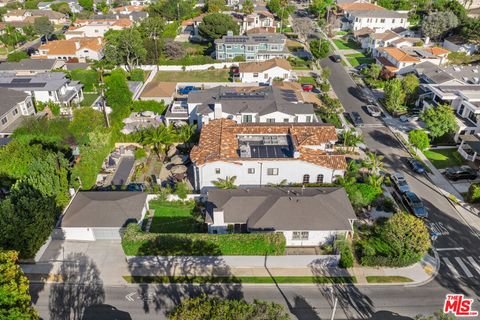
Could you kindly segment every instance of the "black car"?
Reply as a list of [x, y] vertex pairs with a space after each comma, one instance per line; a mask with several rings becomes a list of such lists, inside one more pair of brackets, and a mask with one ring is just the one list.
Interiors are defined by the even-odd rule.
[[357, 127], [363, 127], [364, 123], [364, 122], [359, 113], [357, 112], [353, 112], [351, 113], [351, 117], [353, 124]]
[[445, 170], [445, 176], [449, 179], [453, 181], [464, 179], [472, 180], [477, 178], [477, 172], [473, 169], [469, 167], [450, 167]]
[[341, 56], [339, 55], [333, 55], [329, 57], [331, 58], [330, 59], [334, 62], [341, 62]]

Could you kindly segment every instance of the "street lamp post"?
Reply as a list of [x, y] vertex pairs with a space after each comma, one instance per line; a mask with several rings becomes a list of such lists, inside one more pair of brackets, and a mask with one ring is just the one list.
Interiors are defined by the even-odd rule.
[[331, 294], [332, 298], [333, 305], [332, 310], [331, 318], [329, 319], [333, 320], [335, 319], [335, 315], [337, 307], [338, 299], [334, 294], [334, 290], [333, 286], [328, 288]]

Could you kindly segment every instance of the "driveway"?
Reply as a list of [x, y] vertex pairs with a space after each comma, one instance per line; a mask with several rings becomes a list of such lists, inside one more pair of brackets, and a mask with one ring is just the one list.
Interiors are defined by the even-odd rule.
[[120, 163], [112, 180], [111, 184], [114, 185], [124, 185], [127, 183], [130, 173], [132, 170], [135, 160], [134, 156], [122, 156], [120, 160]]

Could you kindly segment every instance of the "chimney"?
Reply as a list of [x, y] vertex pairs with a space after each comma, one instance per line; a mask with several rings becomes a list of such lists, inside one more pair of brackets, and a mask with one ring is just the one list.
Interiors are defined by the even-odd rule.
[[75, 46], [76, 50], [79, 50], [80, 48], [80, 41], [75, 41]]
[[115, 16], [116, 20], [119, 20], [119, 15], [118, 14]]
[[295, 158], [299, 158], [301, 154], [300, 153], [300, 152], [295, 150], [293, 156]]
[[228, 32], [227, 30], [227, 36], [233, 36], [233, 31], [229, 30]]
[[102, 43], [102, 38], [100, 37], [97, 38], [99, 44], [101, 45]]
[[222, 117], [222, 107], [221, 103], [215, 103], [214, 106], [214, 119], [221, 119]]
[[430, 42], [430, 38], [428, 37], [426, 37], [424, 43], [424, 45], [428, 45]]
[[129, 17], [130, 21], [133, 21], [133, 16], [131, 15], [127, 16]]
[[223, 225], [225, 224], [224, 219], [224, 213], [225, 212], [221, 211], [214, 210], [213, 215], [213, 224], [216, 225]]

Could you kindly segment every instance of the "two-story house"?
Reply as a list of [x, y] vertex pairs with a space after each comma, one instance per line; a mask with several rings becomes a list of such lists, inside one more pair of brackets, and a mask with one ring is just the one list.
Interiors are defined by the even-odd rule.
[[236, 177], [235, 183], [240, 186], [263, 186], [271, 184], [292, 183], [329, 183], [333, 181], [339, 176], [343, 176], [346, 168], [345, 156], [334, 153], [334, 146], [337, 139], [337, 135], [335, 127], [329, 124], [272, 123], [238, 123], [229, 119], [217, 119], [211, 121], [202, 128], [199, 144], [192, 149], [190, 156], [193, 165], [195, 188], [202, 191], [214, 186], [214, 182], [229, 177]]
[[11, 72], [17, 75], [30, 75], [40, 73], [49, 72], [55, 70], [62, 69], [66, 69], [65, 61], [61, 60], [53, 59], [24, 59], [17, 62], [6, 62], [0, 63], [0, 72]]
[[73, 38], [80, 38], [91, 37], [89, 38], [102, 37], [102, 39], [107, 31], [111, 30], [122, 30], [133, 26], [133, 21], [129, 19], [121, 18], [123, 19], [103, 20], [77, 20], [68, 30], [65, 34], [65, 38], [69, 40]]
[[314, 109], [312, 104], [299, 102], [295, 91], [272, 86], [264, 87], [236, 88], [219, 86], [214, 88], [189, 93], [186, 101], [182, 101], [173, 104], [170, 108], [172, 112], [166, 114], [167, 122], [178, 120], [178, 116], [174, 116], [175, 111], [183, 111], [185, 120], [197, 124], [199, 128], [215, 119], [229, 118], [237, 123], [305, 123], [318, 122]]
[[[397, 33], [393, 30], [389, 30], [380, 33], [370, 32], [363, 34], [356, 33], [359, 35], [355, 37], [360, 44], [363, 49], [372, 54], [375, 58], [378, 54], [377, 48], [392, 47], [400, 48], [405, 47], [413, 47], [418, 44], [422, 40], [420, 38], [412, 37], [406, 37], [401, 35]], [[365, 28], [359, 31], [365, 30], [365, 29]], [[356, 34], [354, 31], [354, 35]]]
[[259, 32], [255, 33], [261, 33], [262, 31], [266, 33], [272, 33], [276, 32], [276, 24], [274, 16], [270, 12], [266, 11], [259, 12], [255, 12], [247, 15], [243, 15], [241, 20], [240, 31], [241, 34], [248, 33], [254, 30]]
[[417, 64], [428, 61], [436, 65], [442, 65], [446, 63], [449, 51], [439, 47], [404, 47], [400, 48], [394, 47], [386, 47], [382, 48], [377, 48], [376, 62], [382, 66], [386, 70], [391, 73], [403, 74], [412, 72]]
[[239, 80], [243, 83], [271, 83], [275, 80], [285, 80], [287, 81], [297, 79], [293, 72], [293, 69], [288, 60], [281, 58], [277, 58], [264, 61], [239, 63], [238, 72], [234, 74], [234, 80]]
[[221, 60], [231, 60], [237, 57], [242, 57], [247, 61], [262, 61], [274, 58], [285, 58], [289, 56], [289, 52], [286, 46], [286, 37], [282, 34], [258, 34], [242, 36], [235, 36], [231, 34], [215, 40], [216, 59]]
[[0, 88], [5, 88], [26, 93], [34, 97], [35, 101], [46, 103], [50, 101], [57, 104], [64, 105], [68, 105], [71, 103], [77, 103], [83, 100], [82, 84], [77, 81], [73, 81], [67, 78], [63, 72], [50, 72], [40, 73], [28, 76], [24, 75], [20, 76], [10, 72], [0, 73]]
[[23, 92], [0, 87], [0, 138], [5, 138], [12, 134], [15, 129], [21, 124], [25, 116], [29, 116], [35, 114], [35, 109], [30, 95]]
[[102, 37], [77, 37], [66, 40], [61, 40], [49, 41], [48, 43], [41, 45], [36, 53], [31, 56], [32, 59], [58, 59], [67, 61], [76, 59], [80, 62], [84, 62], [88, 60], [101, 60], [103, 57], [104, 41]]
[[342, 14], [341, 23], [341, 29], [348, 31], [356, 31], [365, 28], [369, 28], [377, 32], [382, 32], [400, 27], [405, 28], [409, 26], [407, 13], [400, 12], [389, 10], [374, 4], [361, 2], [357, 2], [353, 3], [344, 3], [338, 4], [338, 8], [340, 9]]

